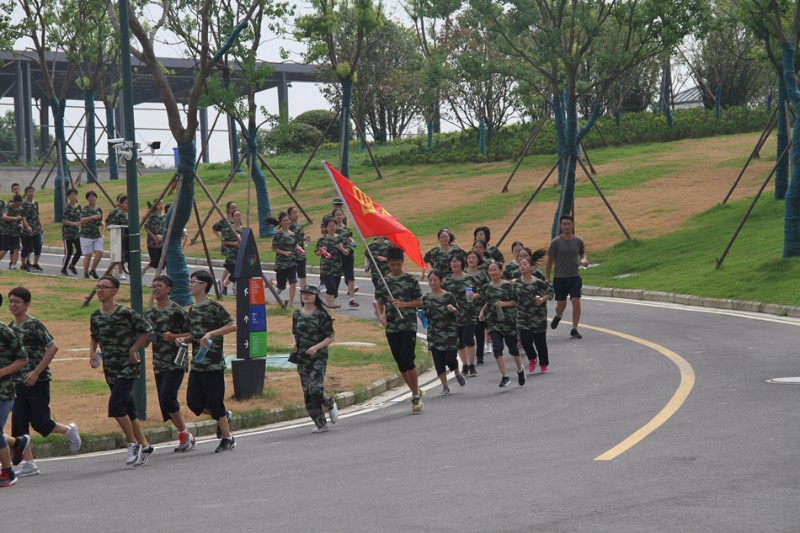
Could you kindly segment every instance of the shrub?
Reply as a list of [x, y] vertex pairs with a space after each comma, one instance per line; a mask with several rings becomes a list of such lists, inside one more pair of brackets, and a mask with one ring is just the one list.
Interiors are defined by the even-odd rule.
[[[325, 110], [309, 110], [295, 117], [292, 122], [306, 124], [314, 127], [321, 132], [324, 132], [336, 115], [335, 111]], [[339, 139], [339, 130], [338, 121], [329, 129], [324, 142], [329, 142], [338, 143]]]
[[279, 124], [264, 134], [264, 139], [267, 151], [274, 154], [289, 153], [310, 152], [319, 140], [321, 133], [318, 129], [310, 125], [299, 122], [293, 121], [287, 124]]

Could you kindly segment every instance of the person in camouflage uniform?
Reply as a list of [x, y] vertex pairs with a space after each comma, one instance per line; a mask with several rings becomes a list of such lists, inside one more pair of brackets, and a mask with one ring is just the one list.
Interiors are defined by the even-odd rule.
[[[473, 250], [466, 253], [467, 267], [464, 272], [472, 277], [476, 284], [477, 294], [474, 295], [473, 302], [477, 310], [481, 308], [485, 302], [483, 295], [483, 290], [489, 279], [486, 273], [486, 267], [481, 256]], [[476, 316], [475, 329], [476, 357], [478, 366], [484, 365], [485, 346], [489, 353], [492, 353], [490, 347], [491, 343], [487, 341], [486, 323], [483, 318]]]
[[368, 253], [365, 253], [368, 266], [367, 270], [370, 272], [374, 289], [374, 301], [380, 301], [385, 295], [385, 286], [383, 281], [381, 281], [381, 276], [387, 276], [389, 273], [389, 268], [386, 259], [386, 253], [394, 245], [383, 236], [376, 236], [374, 240], [368, 246]]
[[143, 277], [149, 268], [157, 269], [160, 262], [163, 250], [163, 235], [166, 228], [165, 223], [166, 216], [164, 202], [159, 199], [155, 204], [143, 227], [147, 234], [147, 239], [146, 244], [150, 259], [149, 263], [145, 266], [142, 272]]
[[326, 232], [318, 241], [316, 245], [315, 254], [320, 257], [320, 279], [321, 285], [324, 285], [326, 290], [326, 303], [329, 308], [337, 309], [342, 306], [336, 305], [335, 301], [338, 296], [338, 288], [341, 281], [342, 271], [342, 256], [350, 253], [349, 248], [343, 243], [342, 239], [336, 232], [336, 223], [335, 219], [330, 219], [326, 226]]
[[517, 331], [520, 341], [529, 361], [528, 371], [534, 373], [538, 357], [542, 374], [548, 372], [549, 360], [548, 349], [546, 337], [547, 323], [547, 302], [554, 297], [554, 292], [548, 283], [534, 276], [532, 272], [535, 264], [530, 260], [523, 257], [520, 261], [521, 278], [515, 282], [515, 292]]
[[350, 298], [348, 305], [350, 307], [359, 307], [359, 303], [355, 299], [355, 293], [359, 290], [355, 285], [355, 273], [354, 271], [355, 257], [354, 251], [356, 244], [353, 238], [353, 233], [346, 224], [345, 220], [344, 211], [340, 208], [334, 210], [334, 219], [337, 225], [336, 233], [341, 237], [344, 244], [349, 253], [342, 255], [342, 270], [345, 283], [347, 287], [347, 293]]
[[26, 229], [27, 225], [21, 209], [22, 197], [16, 194], [6, 206], [0, 217], [0, 228], [2, 228], [2, 240], [0, 243], [0, 261], [5, 256], [6, 252], [11, 252], [9, 269], [15, 269], [20, 249], [20, 240], [21, 230]]
[[[52, 377], [49, 366], [59, 348], [47, 328], [38, 320], [28, 314], [31, 298], [31, 292], [23, 287], [16, 287], [8, 293], [9, 309], [15, 319], [9, 324], [22, 341], [28, 354], [28, 362], [21, 372], [20, 377], [16, 385], [16, 398], [12, 412], [12, 436], [21, 437], [28, 435], [31, 427], [44, 437], [54, 433], [64, 435], [68, 442], [72, 453], [77, 453], [81, 445], [81, 441], [76, 423], [59, 424], [52, 420], [50, 409], [50, 385]], [[39, 474], [39, 469], [34, 461], [32, 452], [28, 447], [23, 454], [24, 464], [16, 473], [18, 477], [29, 476]]]
[[307, 258], [305, 250], [307, 242], [310, 242], [311, 237], [305, 235], [303, 225], [299, 223], [300, 210], [294, 206], [287, 210], [291, 222], [289, 228], [291, 232], [295, 235], [295, 258], [297, 277], [299, 281], [300, 288], [306, 287], [307, 283], [306, 266], [307, 262]]
[[458, 340], [458, 349], [463, 365], [462, 374], [474, 377], [478, 375], [475, 366], [475, 324], [479, 313], [475, 303], [476, 297], [480, 297], [480, 289], [475, 279], [464, 271], [466, 259], [463, 252], [459, 251], [454, 253], [450, 261], [452, 274], [444, 280], [442, 287], [455, 297], [459, 311], [456, 320]]
[[232, 215], [232, 220], [222, 220], [216, 223], [212, 228], [213, 232], [221, 239], [221, 252], [224, 257], [224, 270], [223, 275], [220, 281], [222, 294], [227, 295], [227, 288], [229, 284], [235, 281], [233, 275], [241, 239], [244, 228], [242, 224], [242, 215], [240, 211], [235, 211]]
[[[460, 250], [458, 246], [454, 245], [455, 235], [447, 228], [442, 228], [437, 233], [437, 238], [439, 241], [439, 245], [433, 248], [426, 253], [423, 259], [424, 263], [430, 266], [430, 268], [439, 270], [446, 276], [450, 276], [450, 258], [455, 251]], [[424, 281], [425, 273], [424, 267], [420, 278]]]
[[458, 333], [457, 318], [459, 310], [456, 298], [450, 293], [442, 290], [443, 274], [436, 269], [429, 273], [428, 280], [431, 292], [423, 297], [423, 308], [428, 320], [427, 337], [427, 344], [432, 356], [436, 372], [442, 384], [441, 395], [445, 396], [450, 394], [447, 378], [447, 368], [455, 372], [456, 378], [460, 386], [464, 386], [466, 381], [459, 369], [457, 356], [458, 342]]
[[188, 366], [188, 356], [184, 357], [182, 361], [175, 361], [181, 347], [174, 341], [190, 330], [186, 311], [179, 305], [169, 299], [173, 285], [172, 279], [166, 275], [159, 275], [154, 278], [151, 286], [156, 305], [145, 312], [144, 317], [154, 330], [151, 339], [153, 354], [152, 361], [159, 403], [163, 421], [171, 420], [179, 432], [179, 444], [174, 451], [186, 452], [195, 446], [195, 438], [188, 429], [181, 412], [178, 400], [178, 393]]
[[[224, 403], [225, 391], [224, 371], [226, 366], [223, 350], [223, 335], [237, 331], [237, 327], [231, 316], [221, 304], [208, 298], [208, 293], [213, 285], [213, 279], [209, 271], [199, 270], [192, 273], [190, 277], [190, 293], [196, 302], [188, 312], [189, 329], [190, 333], [180, 337], [192, 341], [193, 355], [186, 396], [187, 407], [198, 416], [204, 413], [209, 414], [217, 423], [217, 437], [221, 439], [215, 453], [234, 450], [236, 443], [230, 431], [231, 412], [227, 410]], [[199, 356], [206, 348], [207, 352], [201, 362]]]
[[103, 224], [102, 220], [103, 214], [102, 209], [97, 206], [97, 194], [93, 191], [88, 191], [85, 195], [88, 205], [84, 206], [81, 212], [80, 238], [81, 251], [84, 257], [83, 266], [84, 278], [89, 279], [90, 276], [98, 280], [96, 269], [99, 264], [103, 254], [103, 239], [101, 231]]
[[296, 261], [296, 253], [295, 248], [298, 246], [296, 237], [290, 229], [290, 219], [288, 213], [284, 212], [280, 212], [277, 218], [268, 218], [267, 222], [279, 227], [273, 238], [272, 245], [272, 249], [275, 253], [276, 289], [279, 294], [286, 289], [287, 281], [289, 284], [289, 293], [288, 304], [293, 306], [297, 282]]
[[517, 343], [515, 297], [514, 284], [502, 279], [502, 272], [500, 263], [494, 262], [488, 265], [487, 271], [490, 281], [483, 289], [483, 294], [485, 301], [479, 318], [485, 318], [492, 343], [494, 357], [502, 376], [499, 387], [507, 387], [510, 382], [503, 357], [503, 346], [504, 342], [513, 358], [516, 366], [519, 386], [524, 385], [526, 380]]
[[62, 238], [64, 246], [64, 258], [62, 264], [61, 275], [68, 276], [67, 268], [74, 274], [77, 275], [76, 265], [82, 255], [80, 244], [81, 208], [77, 201], [77, 197], [78, 191], [73, 188], [67, 191], [68, 202], [64, 209], [62, 221]]
[[133, 386], [140, 373], [139, 349], [147, 345], [152, 328], [143, 317], [133, 310], [115, 303], [115, 298], [120, 286], [119, 280], [111, 276], [104, 276], [98, 280], [95, 288], [102, 307], [92, 314], [90, 320], [90, 362], [93, 368], [99, 365], [98, 349], [103, 350], [102, 362], [104, 375], [111, 392], [108, 403], [108, 416], [116, 419], [126, 438], [128, 453], [126, 464], [137, 466], [146, 465], [149, 457], [154, 451], [142, 430], [132, 395]]
[[[39, 207], [38, 202], [34, 201], [35, 187], [28, 185], [25, 189], [25, 199], [21, 205], [22, 213], [25, 219], [26, 225], [21, 234], [22, 247], [21, 254], [21, 269], [28, 271], [44, 271], [38, 264], [42, 249], [42, 227], [39, 212]], [[30, 262], [29, 257], [33, 253], [33, 263]]]
[[125, 273], [129, 270], [124, 266], [129, 263], [128, 224], [129, 219], [128, 212], [128, 200], [126, 194], [121, 194], [117, 196], [117, 205], [109, 214], [106, 219], [106, 228], [112, 225], [121, 226], [125, 226], [122, 230], [122, 239], [121, 243], [122, 257], [122, 263], [117, 266], [119, 279], [126, 279]]
[[523, 248], [523, 243], [519, 241], [514, 241], [512, 244], [512, 249], [513, 259], [506, 263], [503, 272], [503, 279], [510, 281], [520, 278], [518, 261], [520, 252]]
[[491, 232], [489, 228], [485, 226], [481, 226], [474, 229], [473, 236], [475, 241], [480, 240], [484, 241], [486, 244], [485, 256], [493, 261], [501, 263], [505, 263], [504, 257], [501, 251], [496, 246], [489, 244], [491, 236]]
[[400, 248], [392, 247], [387, 252], [386, 257], [390, 272], [385, 278], [387, 291], [378, 302], [376, 308], [380, 322], [385, 328], [388, 343], [401, 375], [412, 393], [412, 413], [422, 412], [424, 391], [419, 387], [417, 370], [415, 366], [415, 352], [417, 321], [416, 309], [422, 307], [422, 294], [418, 280], [412, 275], [403, 271], [404, 253]]
[[300, 295], [302, 307], [294, 312], [292, 319], [292, 331], [295, 340], [292, 349], [297, 355], [297, 370], [300, 377], [306, 407], [309, 415], [315, 424], [314, 434], [328, 431], [324, 408], [328, 408], [331, 423], [335, 424], [338, 419], [338, 409], [334, 398], [325, 395], [324, 382], [328, 358], [328, 347], [334, 339], [333, 320], [324, 308], [317, 287], [310, 286], [300, 290]]
[[[4, 324], [0, 323], [0, 487], [7, 487], [16, 484], [16, 476], [12, 468], [12, 460], [10, 450], [21, 458], [22, 453], [29, 444], [29, 439], [6, 436], [3, 431], [8, 417], [12, 410], [15, 399], [15, 381], [19, 373], [27, 365], [27, 352], [21, 340], [12, 329]], [[2, 305], [2, 296], [0, 296], [0, 305]]]

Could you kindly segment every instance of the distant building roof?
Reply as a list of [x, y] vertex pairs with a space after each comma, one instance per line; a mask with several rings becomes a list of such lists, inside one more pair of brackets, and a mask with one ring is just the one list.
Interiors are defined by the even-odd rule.
[[692, 87], [675, 94], [674, 98], [674, 102], [676, 105], [681, 104], [690, 104], [697, 103], [702, 104], [703, 102], [702, 93], [699, 87]]

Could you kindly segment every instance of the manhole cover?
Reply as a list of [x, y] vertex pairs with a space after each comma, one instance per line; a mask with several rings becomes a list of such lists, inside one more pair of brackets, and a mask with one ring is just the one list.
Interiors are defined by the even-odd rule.
[[800, 385], [800, 377], [787, 377], [783, 378], [776, 378], [768, 380], [767, 383], [776, 384], [795, 384]]

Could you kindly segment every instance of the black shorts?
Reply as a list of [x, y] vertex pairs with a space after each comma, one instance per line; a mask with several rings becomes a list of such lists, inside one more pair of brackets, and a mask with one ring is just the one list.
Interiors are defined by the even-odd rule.
[[338, 291], [339, 285], [341, 281], [341, 276], [334, 276], [327, 274], [322, 274], [320, 277], [320, 282], [325, 288], [328, 295], [332, 295], [334, 298], [338, 297]]
[[518, 347], [518, 340], [516, 335], [512, 335], [504, 336], [500, 331], [490, 331], [490, 336], [492, 343], [492, 350], [495, 358], [499, 358], [503, 356], [503, 343], [508, 347], [509, 354], [516, 357], [520, 355]]
[[11, 235], [3, 234], [0, 238], [0, 251], [11, 251], [20, 249], [20, 235]]
[[196, 415], [201, 415], [205, 409], [209, 409], [212, 419], [217, 420], [225, 416], [225, 410], [224, 400], [225, 390], [224, 371], [203, 372], [191, 371], [189, 375], [186, 396], [187, 407]]
[[568, 294], [572, 300], [581, 298], [582, 280], [581, 276], [576, 277], [558, 278], [554, 278], [554, 282], [555, 301], [565, 301]]
[[415, 354], [416, 332], [412, 331], [403, 331], [401, 332], [386, 332], [386, 336], [392, 354], [401, 373], [415, 369]]
[[132, 396], [132, 392], [135, 379], [129, 379], [117, 378], [113, 385], [109, 385], [111, 392], [108, 404], [108, 417], [115, 418], [127, 416], [132, 420], [139, 419]]
[[354, 251], [351, 247], [350, 254], [346, 255], [342, 255], [342, 267], [345, 283], [355, 280], [354, 269], [354, 265], [355, 259], [354, 255]]
[[168, 370], [170, 371], [155, 374], [155, 379], [160, 409], [162, 414], [163, 421], [169, 421], [171, 418], [170, 413], [174, 413], [180, 410], [180, 405], [178, 401], [178, 393], [184, 377], [185, 371], [181, 369]]
[[236, 264], [234, 260], [226, 259], [223, 265], [224, 268], [229, 272], [229, 276], [228, 278], [231, 282], [235, 282], [237, 280], [234, 276], [234, 272]]
[[149, 266], [153, 268], [157, 268], [161, 258], [163, 251], [163, 247], [154, 247], [148, 246], [147, 248], [150, 259]]
[[28, 387], [21, 383], [16, 383], [16, 397], [12, 410], [12, 419], [11, 434], [16, 437], [29, 434], [29, 427], [31, 427], [42, 436], [47, 437], [57, 425], [51, 418], [50, 405], [50, 380], [36, 382], [32, 387]]
[[42, 249], [42, 234], [37, 234], [35, 235], [24, 235], [21, 237], [22, 253], [23, 256], [27, 256], [32, 253], [35, 255], [41, 255]]
[[475, 324], [469, 324], [471, 325], [459, 326], [457, 327], [458, 337], [458, 350], [462, 349], [466, 347], [470, 347], [475, 346]]
[[457, 350], [452, 350], [442, 351], [434, 349], [431, 349], [432, 358], [437, 375], [445, 374], [448, 367], [452, 371], [456, 371], [458, 368]]
[[306, 259], [304, 255], [302, 259], [297, 259], [296, 266], [296, 274], [299, 279], [306, 279], [307, 275], [306, 274]]
[[297, 284], [297, 279], [296, 266], [291, 267], [286, 269], [282, 269], [276, 270], [277, 289], [284, 290], [286, 287], [287, 282], [292, 285]]

